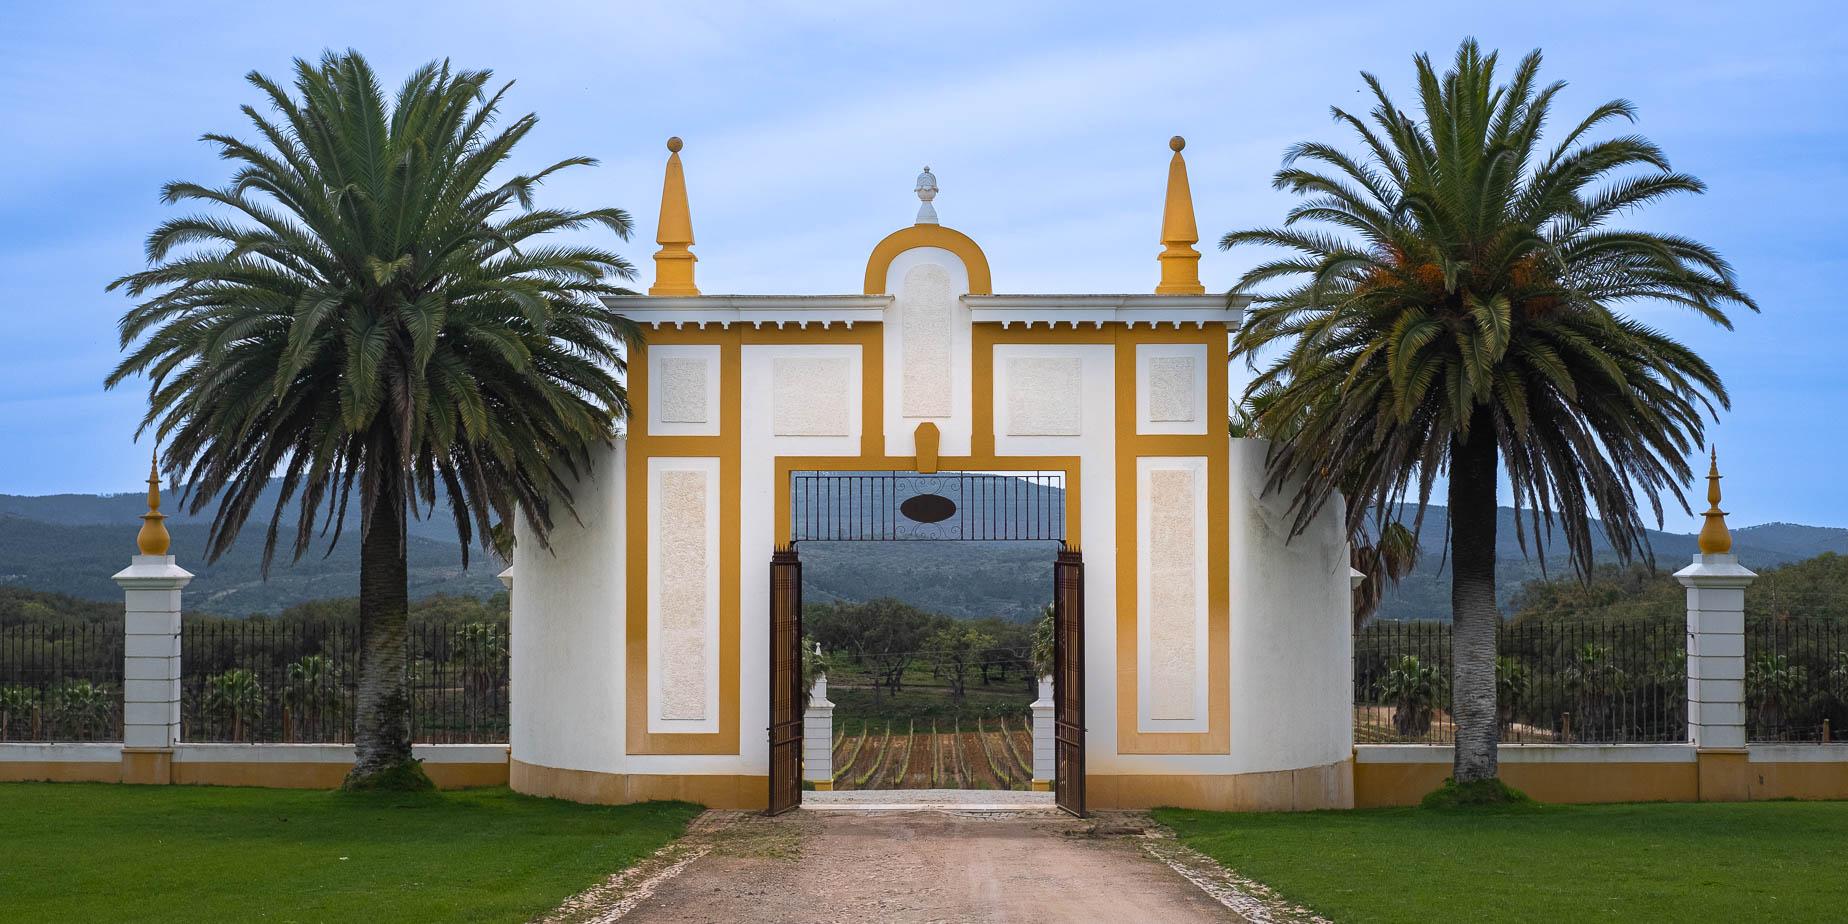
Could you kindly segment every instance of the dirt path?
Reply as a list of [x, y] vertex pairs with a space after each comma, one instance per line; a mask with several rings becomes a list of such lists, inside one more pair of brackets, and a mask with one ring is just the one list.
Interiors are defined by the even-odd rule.
[[1134, 830], [1135, 820], [1082, 820], [1042, 813], [977, 817], [933, 812], [870, 814], [796, 811], [774, 819], [739, 813], [705, 815], [674, 857], [662, 857], [662, 868], [677, 862], [679, 869], [654, 875], [639, 889], [634, 882], [579, 920], [642, 922], [986, 922], [1108, 921], [1221, 922], [1244, 920], [1144, 849], [1142, 838], [1109, 832]]

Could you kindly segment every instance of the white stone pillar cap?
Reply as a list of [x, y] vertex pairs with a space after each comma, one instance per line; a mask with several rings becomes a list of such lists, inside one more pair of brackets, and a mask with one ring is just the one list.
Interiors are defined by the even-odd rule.
[[136, 555], [131, 558], [131, 565], [112, 576], [113, 580], [125, 589], [176, 589], [184, 587], [195, 575], [176, 565], [174, 555]]
[[1676, 579], [1686, 587], [1697, 588], [1731, 588], [1747, 586], [1755, 580], [1756, 574], [1738, 563], [1737, 555], [1727, 554], [1695, 554], [1691, 564], [1675, 573]]

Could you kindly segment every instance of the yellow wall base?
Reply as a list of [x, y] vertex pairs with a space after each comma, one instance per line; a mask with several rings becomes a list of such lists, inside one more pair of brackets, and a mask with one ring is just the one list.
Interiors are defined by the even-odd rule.
[[[1745, 750], [1699, 750], [1696, 762], [1568, 762], [1500, 763], [1501, 780], [1542, 802], [1559, 803], [1740, 801], [1790, 798], [1828, 800], [1848, 799], [1848, 765], [1840, 762], [1751, 763]], [[1451, 774], [1450, 763], [1359, 763], [1354, 768], [1354, 807], [1413, 805]]]
[[1697, 751], [1698, 783], [1698, 800], [1703, 801], [1747, 801], [1752, 798], [1750, 782], [1751, 773], [1747, 749], [1701, 749]]
[[593, 804], [622, 804], [654, 800], [682, 800], [720, 809], [758, 810], [768, 807], [769, 781], [768, 775], [674, 775], [618, 774], [547, 767], [510, 759], [509, 784], [516, 792]]
[[1086, 775], [1086, 807], [1093, 809], [1144, 809], [1162, 806], [1227, 811], [1296, 811], [1353, 807], [1355, 803], [1354, 765], [1351, 759], [1320, 766], [1290, 770], [1240, 774], [1160, 775], [1124, 774]]
[[1036, 779], [1032, 781], [1032, 791], [1041, 792], [1045, 792], [1052, 791], [1054, 787], [1053, 781]]
[[834, 788], [831, 780], [829, 781], [818, 781], [813, 783], [813, 790], [820, 792], [833, 791]]
[[123, 781], [123, 764], [118, 761], [0, 761], [0, 782], [104, 782], [115, 783]]
[[122, 748], [120, 764], [121, 782], [135, 784], [168, 784], [173, 778], [173, 750], [169, 748]]

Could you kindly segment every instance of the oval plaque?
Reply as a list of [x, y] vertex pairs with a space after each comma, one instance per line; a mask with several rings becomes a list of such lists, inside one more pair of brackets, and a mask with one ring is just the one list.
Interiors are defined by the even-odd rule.
[[955, 514], [957, 509], [954, 502], [940, 495], [927, 493], [914, 496], [903, 501], [899, 508], [900, 513], [909, 519], [921, 523], [935, 523], [947, 519]]

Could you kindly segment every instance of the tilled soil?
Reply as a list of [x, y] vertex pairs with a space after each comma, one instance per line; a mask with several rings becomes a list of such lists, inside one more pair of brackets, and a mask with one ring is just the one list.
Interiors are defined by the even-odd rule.
[[651, 922], [941, 922], [1222, 922], [1242, 920], [1140, 846], [1141, 838], [1097, 833], [1136, 828], [1041, 813], [998, 816], [965, 816], [930, 812], [870, 814], [795, 811], [773, 819], [747, 815], [707, 835], [701, 851], [674, 877], [653, 884], [651, 893], [624, 903], [622, 921]]
[[875, 726], [862, 744], [860, 733], [842, 736], [835, 744], [834, 755], [838, 764], [834, 788], [841, 791], [940, 788], [958, 788], [984, 790], [1027, 789], [1031, 776], [1032, 734], [1019, 726], [1003, 732], [1004, 722], [984, 719], [978, 733], [975, 719], [964, 724], [939, 722], [934, 733], [929, 723], [894, 722], [888, 742], [883, 724]]

